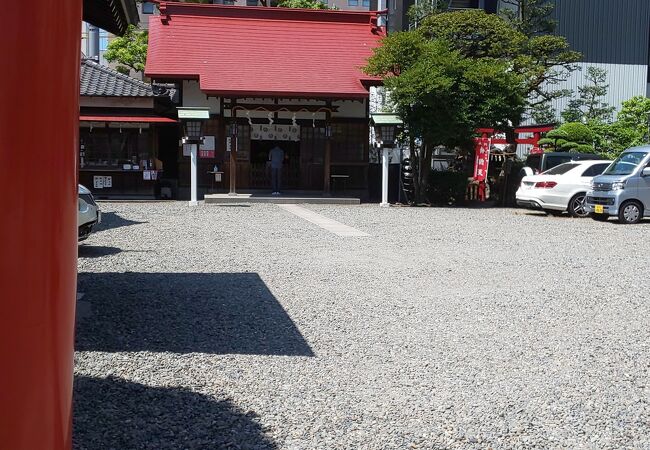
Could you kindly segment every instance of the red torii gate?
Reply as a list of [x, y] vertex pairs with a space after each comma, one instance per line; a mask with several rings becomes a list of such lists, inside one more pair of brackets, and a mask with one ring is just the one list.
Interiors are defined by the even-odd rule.
[[[495, 144], [509, 144], [506, 138], [495, 138], [494, 135], [500, 132], [493, 128], [480, 128], [475, 131], [481, 136], [475, 138], [475, 157], [473, 183], [476, 190], [476, 197], [481, 201], [485, 201], [486, 197], [486, 183], [489, 165], [490, 147]], [[533, 146], [531, 153], [534, 154], [543, 152], [538, 145], [542, 133], [548, 132], [555, 127], [552, 125], [534, 125], [515, 128], [514, 132], [517, 136], [522, 133], [533, 134], [533, 138], [521, 138], [517, 137], [514, 141], [518, 144], [527, 144]]]
[[[528, 134], [532, 133], [534, 137], [528, 138], [521, 138], [517, 137], [514, 141], [518, 144], [526, 144], [534, 146], [531, 153], [542, 153], [542, 150], [538, 147], [538, 143], [541, 138], [541, 134], [552, 130], [556, 127], [553, 125], [533, 125], [529, 126], [522, 126], [514, 129], [515, 135], [524, 134]], [[478, 134], [481, 134], [481, 137], [476, 139], [490, 139], [490, 144], [511, 144], [505, 138], [494, 138], [494, 135], [503, 132], [492, 128], [480, 128], [476, 130]]]

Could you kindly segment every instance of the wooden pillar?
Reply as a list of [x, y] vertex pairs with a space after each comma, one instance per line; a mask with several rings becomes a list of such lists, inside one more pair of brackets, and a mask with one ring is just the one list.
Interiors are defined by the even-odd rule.
[[[4, 193], [0, 226], [0, 407], [0, 448], [15, 450], [68, 450], [72, 447], [71, 437], [74, 333], [76, 300], [77, 238], [79, 127], [79, 73], [80, 53], [79, 32], [82, 16], [82, 0], [68, 0], [54, 4], [51, 0], [2, 2], [3, 25], [0, 29], [3, 58], [10, 62], [0, 72], [0, 134], [3, 143], [0, 152], [0, 192]], [[37, 121], [38, 112], [47, 112], [47, 117]], [[34, 181], [34, 173], [38, 173], [38, 182]], [[44, 146], [39, 140], [48, 140]]]
[[[326, 113], [326, 125], [325, 129], [326, 135], [325, 147], [324, 160], [324, 187], [323, 192], [324, 196], [331, 196], [331, 120], [331, 114], [328, 110]], [[330, 104], [328, 101], [328, 108]]]

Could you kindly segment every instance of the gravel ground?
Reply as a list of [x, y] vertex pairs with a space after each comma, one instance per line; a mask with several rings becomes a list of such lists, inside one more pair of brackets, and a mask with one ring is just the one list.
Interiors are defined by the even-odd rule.
[[375, 206], [306, 206], [312, 210], [372, 234], [368, 237], [340, 238], [273, 205], [187, 207], [185, 203], [103, 203], [104, 225], [79, 248], [79, 287], [91, 315], [78, 319], [75, 400], [75, 448], [80, 449], [371, 449], [650, 448], [650, 303], [648, 299], [650, 223], [633, 226], [549, 217], [511, 209], [381, 208]]

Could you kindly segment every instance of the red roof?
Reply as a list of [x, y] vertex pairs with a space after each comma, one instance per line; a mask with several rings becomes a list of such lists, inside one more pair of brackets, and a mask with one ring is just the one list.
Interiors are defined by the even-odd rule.
[[157, 79], [199, 79], [201, 90], [207, 94], [223, 96], [275, 96], [298, 97], [360, 98], [368, 96], [367, 83], [377, 83], [377, 79], [364, 75], [361, 70], [384, 35], [384, 29], [376, 26], [377, 13], [342, 11], [255, 7], [242, 7], [162, 2], [160, 6], [161, 16], [150, 21], [148, 57], [145, 72], [147, 76]]

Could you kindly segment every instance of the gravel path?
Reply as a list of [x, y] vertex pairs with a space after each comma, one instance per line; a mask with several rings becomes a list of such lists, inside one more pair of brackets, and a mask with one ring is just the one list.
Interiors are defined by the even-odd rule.
[[307, 205], [308, 209], [371, 234], [367, 237], [340, 237], [273, 205], [187, 207], [185, 203], [103, 203], [104, 227], [79, 247], [79, 288], [90, 308], [90, 316], [79, 319], [76, 352], [75, 449], [363, 449], [650, 448], [650, 302], [648, 298], [650, 223], [633, 226], [543, 216], [519, 210], [487, 209], [393, 208]]

